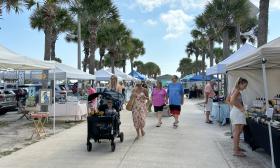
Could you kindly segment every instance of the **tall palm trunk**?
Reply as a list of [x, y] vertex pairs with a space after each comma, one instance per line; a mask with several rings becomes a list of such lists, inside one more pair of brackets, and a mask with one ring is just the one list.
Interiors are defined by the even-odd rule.
[[223, 32], [223, 59], [227, 58], [229, 55], [229, 30], [226, 28]]
[[84, 55], [85, 55], [83, 63], [83, 71], [86, 72], [88, 64], [89, 60], [88, 62], [89, 58], [89, 51], [90, 53], [89, 44], [89, 40], [87, 39], [85, 39], [83, 44], [84, 46]]
[[135, 60], [131, 59], [130, 59], [131, 69], [131, 73], [133, 70], [134, 65], [133, 62]]
[[195, 53], [196, 61], [195, 72], [197, 76], [198, 70], [198, 61], [199, 53], [197, 52]]
[[115, 74], [115, 60], [116, 56], [115, 58], [116, 52], [114, 50], [110, 50], [112, 51], [109, 51], [110, 59], [111, 69], [111, 73], [114, 74]]
[[204, 77], [205, 73], [205, 65], [204, 67], [205, 63], [206, 55], [204, 52], [202, 55], [202, 65], [203, 63], [202, 68], [202, 74]]
[[241, 41], [240, 36], [241, 32], [240, 34], [240, 24], [238, 23], [236, 23], [236, 35], [237, 49], [241, 48], [240, 47]]
[[52, 41], [51, 46], [51, 59], [52, 61], [56, 60], [55, 47], [56, 41]]
[[103, 63], [102, 63], [105, 53], [105, 48], [104, 47], [100, 47], [99, 50], [100, 59], [99, 62], [99, 69], [102, 69], [103, 67]]
[[90, 64], [89, 69], [89, 73], [91, 74], [95, 74], [95, 52], [97, 47], [96, 47], [97, 31], [97, 22], [92, 22], [90, 26], [89, 25], [90, 39], [90, 51], [89, 66]]
[[123, 62], [123, 66], [122, 69], [123, 67], [123, 72], [126, 73], [126, 60], [124, 58]]
[[44, 60], [50, 60], [51, 56], [51, 49], [52, 43], [51, 32], [52, 31], [48, 28], [44, 30], [45, 38], [45, 45], [44, 56]]
[[215, 40], [211, 39], [209, 41], [209, 51], [210, 63], [210, 67], [214, 66], [213, 65], [214, 59], [214, 41]]
[[260, 12], [259, 14], [259, 18], [258, 39], [258, 47], [259, 47], [267, 43], [268, 28], [268, 24], [269, 14], [268, 16], [269, 8], [269, 0], [260, 0], [259, 8]]

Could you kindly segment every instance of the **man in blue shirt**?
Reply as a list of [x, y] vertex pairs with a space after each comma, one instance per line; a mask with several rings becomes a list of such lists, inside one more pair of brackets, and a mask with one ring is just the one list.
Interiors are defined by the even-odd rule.
[[183, 105], [184, 101], [184, 90], [182, 84], [178, 82], [178, 77], [175, 75], [173, 75], [172, 78], [172, 84], [171, 82], [168, 86], [167, 94], [169, 101], [169, 105], [170, 111], [173, 116], [175, 120], [175, 121], [173, 124], [173, 125], [176, 129], [178, 126], [179, 120], [178, 120], [181, 110], [181, 105]]

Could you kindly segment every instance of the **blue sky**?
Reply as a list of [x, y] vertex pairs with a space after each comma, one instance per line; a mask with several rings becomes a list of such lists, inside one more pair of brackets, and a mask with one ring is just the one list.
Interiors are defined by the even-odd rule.
[[[193, 18], [197, 15], [202, 12], [207, 0], [113, 0], [119, 9], [122, 20], [132, 31], [134, 36], [144, 41], [146, 52], [144, 56], [139, 57], [139, 60], [146, 62], [151, 61], [157, 63], [160, 67], [163, 74], [179, 74], [176, 72], [180, 59], [186, 56], [185, 51], [185, 45], [191, 40], [190, 31], [194, 25]], [[32, 12], [24, 10], [24, 12], [17, 14], [12, 13], [8, 14], [4, 13], [0, 23], [1, 28], [0, 33], [0, 44], [3, 45], [12, 50], [23, 55], [43, 60], [44, 48], [44, 33], [37, 30], [33, 30], [30, 26], [29, 17]], [[61, 34], [56, 45], [56, 53], [58, 57], [62, 59], [63, 63], [76, 67], [77, 67], [77, 46], [73, 43], [68, 43], [64, 40], [65, 34]], [[268, 37], [269, 41], [274, 39], [280, 36], [279, 25], [278, 21], [280, 14], [280, 0], [269, 0], [271, 1], [269, 21], [269, 33]], [[258, 6], [258, 0], [251, 0], [254, 4]], [[127, 71], [128, 73], [130, 65], [128, 63]]]

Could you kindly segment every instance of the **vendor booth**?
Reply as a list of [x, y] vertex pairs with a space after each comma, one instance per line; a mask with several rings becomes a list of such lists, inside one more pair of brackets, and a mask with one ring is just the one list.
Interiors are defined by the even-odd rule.
[[[112, 75], [115, 75], [110, 72], [104, 69], [100, 69], [102, 70], [99, 70], [95, 72], [96, 80], [97, 81], [110, 81]], [[116, 75], [118, 79], [118, 81], [124, 80], [121, 78], [123, 77], [121, 77], [117, 75]]]
[[[247, 43], [242, 46], [235, 52], [227, 58], [219, 63], [211, 67], [206, 69], [206, 74], [209, 75], [213, 75], [226, 74], [227, 70], [228, 71], [227, 67], [228, 65], [234, 63], [232, 62], [237, 62], [252, 53], [256, 51], [256, 49], [255, 47]], [[215, 120], [219, 122], [223, 125], [226, 123], [226, 119], [229, 118], [230, 114], [230, 107], [223, 101], [216, 101], [218, 102], [213, 102], [212, 111], [211, 110], [211, 115]], [[243, 74], [247, 72], [242, 72]]]
[[[279, 92], [280, 94], [280, 80], [279, 76], [280, 72], [280, 37], [259, 48], [254, 52], [245, 56], [241, 59], [227, 65], [228, 89], [233, 88], [237, 79], [240, 77], [246, 78], [249, 83], [247, 89], [242, 93], [242, 97], [246, 106], [248, 106], [247, 115], [247, 121], [248, 125], [245, 132], [245, 139], [253, 148], [262, 147], [272, 156], [272, 163], [278, 168], [280, 168], [280, 150], [279, 145], [280, 141], [279, 137], [280, 129], [279, 119], [280, 109]], [[272, 121], [270, 120], [271, 116], [268, 115], [273, 113]]]
[[[79, 120], [83, 117], [87, 115], [87, 95], [79, 95], [79, 96], [71, 94], [67, 94], [67, 90], [65, 90], [65, 99], [58, 99], [60, 100], [55, 102], [55, 106], [55, 107], [53, 107], [54, 104], [50, 104], [49, 107], [50, 116], [54, 116], [59, 117], [61, 117], [57, 119]], [[55, 77], [56, 85], [58, 80], [64, 80], [65, 82], [65, 87], [68, 83], [68, 80], [80, 80], [84, 81], [89, 80], [95, 80], [96, 78], [95, 76], [82, 71], [70, 66], [52, 61], [53, 62], [45, 62], [50, 66], [51, 66], [55, 65], [55, 69], [50, 71], [49, 80], [53, 80]], [[81, 82], [79, 87], [78, 85], [78, 89], [82, 89], [82, 84]], [[56, 88], [56, 92], [58, 92], [57, 87]], [[61, 96], [57, 94], [56, 94], [56, 96]], [[55, 114], [54, 112], [54, 108], [55, 108]]]
[[[131, 76], [127, 74], [116, 68], [115, 69], [115, 75], [119, 77], [123, 80], [128, 81], [136, 81], [134, 80], [136, 79]], [[110, 68], [105, 70], [109, 72], [110, 72], [110, 74], [112, 69]]]

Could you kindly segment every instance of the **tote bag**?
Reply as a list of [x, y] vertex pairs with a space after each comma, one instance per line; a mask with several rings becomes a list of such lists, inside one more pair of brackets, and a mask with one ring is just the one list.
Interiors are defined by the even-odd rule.
[[131, 111], [132, 111], [133, 106], [135, 102], [135, 97], [131, 97], [126, 106], [126, 110]]

